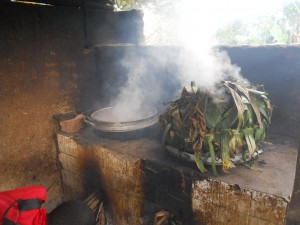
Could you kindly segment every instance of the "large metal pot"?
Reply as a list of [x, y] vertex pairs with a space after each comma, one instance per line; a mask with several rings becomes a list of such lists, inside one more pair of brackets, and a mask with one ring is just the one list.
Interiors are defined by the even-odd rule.
[[113, 120], [108, 117], [113, 113], [114, 109], [114, 107], [106, 107], [108, 108], [103, 108], [96, 111], [91, 114], [91, 118], [87, 117], [87, 123], [89, 123], [96, 130], [101, 132], [116, 133], [122, 133], [142, 130], [144, 129], [152, 126], [158, 122], [158, 114], [156, 109], [154, 108], [147, 108], [144, 112], [143, 114], [139, 114], [136, 119], [130, 118], [132, 119], [122, 120]]

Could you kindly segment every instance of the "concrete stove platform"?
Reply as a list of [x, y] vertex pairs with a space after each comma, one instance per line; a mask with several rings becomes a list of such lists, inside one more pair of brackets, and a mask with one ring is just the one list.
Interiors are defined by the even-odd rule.
[[89, 126], [76, 136], [71, 137], [62, 133], [57, 135], [59, 152], [58, 156], [62, 166], [62, 178], [66, 194], [71, 198], [77, 198], [84, 195], [86, 188], [85, 176], [82, 172], [91, 158], [96, 162], [106, 195], [107, 195], [113, 223], [122, 225], [131, 224], [147, 224], [157, 210], [163, 209], [171, 212], [174, 216], [185, 224], [244, 224], [248, 225], [255, 224], [284, 224], [287, 209], [294, 182], [297, 157], [297, 148], [293, 140], [279, 139], [275, 136], [271, 138], [273, 145], [267, 145], [262, 148], [264, 152], [260, 157], [256, 166], [251, 170], [242, 165], [237, 166], [226, 174], [219, 171], [220, 176], [214, 177], [209, 167], [207, 173], [201, 174], [193, 163], [182, 162], [173, 158], [161, 150], [160, 134], [156, 132], [152, 137], [136, 140], [112, 140], [102, 138]]

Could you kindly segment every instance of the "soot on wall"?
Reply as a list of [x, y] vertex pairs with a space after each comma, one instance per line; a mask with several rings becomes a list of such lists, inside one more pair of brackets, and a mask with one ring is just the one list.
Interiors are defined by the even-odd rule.
[[172, 215], [172, 219], [180, 221], [186, 225], [194, 225], [194, 217], [192, 207], [192, 184], [195, 179], [199, 180], [204, 179], [204, 175], [197, 173], [193, 173], [193, 171], [184, 169], [179, 166], [175, 168], [167, 165], [158, 164], [149, 160], [142, 160], [144, 198], [143, 214], [146, 222], [150, 222], [154, 217], [155, 213], [161, 210], [166, 210]]

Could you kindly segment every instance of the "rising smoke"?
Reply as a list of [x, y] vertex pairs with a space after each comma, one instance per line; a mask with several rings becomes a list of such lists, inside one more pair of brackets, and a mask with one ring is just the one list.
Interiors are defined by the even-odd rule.
[[173, 52], [171, 48], [157, 47], [149, 47], [144, 46], [140, 47], [136, 47], [134, 52], [127, 52], [124, 57], [121, 63], [124, 73], [127, 79], [125, 83], [121, 88], [117, 96], [113, 96], [110, 105], [114, 107], [115, 110], [112, 116], [116, 121], [128, 121], [141, 119], [150, 114], [151, 112], [151, 108], [159, 109], [165, 101], [170, 101], [170, 97], [174, 96], [173, 92], [179, 87], [179, 80], [175, 73], [178, 71], [174, 57], [175, 52]]
[[[161, 9], [155, 12], [146, 8], [144, 19], [146, 35], [146, 40], [150, 41], [152, 45], [160, 45], [177, 46], [172, 48], [158, 47], [157, 48], [145, 46], [143, 55], [130, 53], [126, 54], [122, 61], [122, 65], [127, 73], [127, 80], [117, 96], [112, 96], [111, 105], [116, 109], [112, 116], [117, 120], [135, 120], [140, 118], [148, 111], [148, 107], [157, 107], [162, 104], [165, 100], [170, 101], [177, 97], [183, 86], [189, 85], [191, 81], [195, 81], [203, 89], [208, 89], [212, 92], [216, 84], [227, 76], [235, 77], [237, 79], [243, 79], [240, 75], [240, 68], [235, 65], [232, 65], [230, 59], [226, 53], [218, 50], [214, 35], [219, 26], [224, 23], [224, 19], [222, 15], [216, 14], [215, 5], [216, 1], [210, 5], [195, 5], [195, 1], [176, 1], [169, 1], [169, 10]], [[160, 31], [152, 35], [148, 26], [153, 26], [152, 30]], [[163, 18], [158, 24], [158, 18]], [[171, 52], [166, 53], [164, 49]]]

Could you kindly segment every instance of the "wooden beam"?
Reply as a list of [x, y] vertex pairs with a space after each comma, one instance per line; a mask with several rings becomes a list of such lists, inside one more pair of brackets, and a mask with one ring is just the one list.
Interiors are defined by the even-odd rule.
[[106, 11], [113, 11], [113, 6], [112, 6], [110, 1], [108, 0], [12, 0], [14, 1], [8, 0], [0, 0], [0, 3], [4, 5], [16, 4], [16, 3], [20, 4], [24, 3], [24, 4], [28, 3], [29, 4], [31, 3], [36, 4], [57, 6], [70, 7], [81, 7], [85, 6], [88, 9], [100, 9]]

